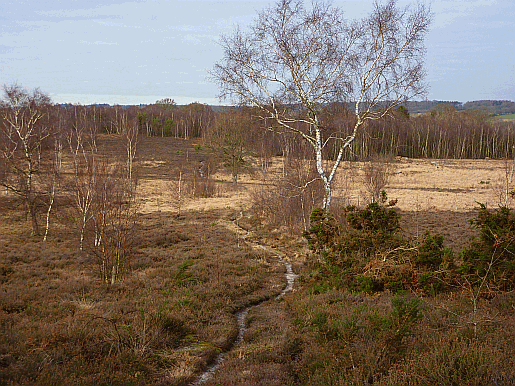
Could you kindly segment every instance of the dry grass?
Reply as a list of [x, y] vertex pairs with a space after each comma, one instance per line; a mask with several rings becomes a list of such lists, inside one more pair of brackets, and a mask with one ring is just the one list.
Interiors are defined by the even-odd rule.
[[514, 300], [511, 294], [500, 302], [504, 305], [482, 303], [479, 310], [484, 318], [478, 335], [474, 335], [470, 322], [473, 311], [471, 302], [464, 297], [424, 299], [419, 306], [422, 317], [411, 324], [405, 333], [400, 333], [408, 317], [400, 318], [395, 316], [391, 295], [387, 293], [372, 297], [332, 291], [316, 295], [304, 290], [291, 302], [294, 319], [294, 330], [289, 342], [296, 342], [290, 350], [292, 371], [299, 384], [320, 385], [332, 384], [337, 385], [426, 385], [430, 384], [447, 385], [484, 385], [488, 384], [511, 385], [515, 380], [513, 335], [515, 326], [511, 320], [500, 316], [500, 310], [513, 316], [513, 310], [504, 308]]
[[232, 314], [244, 306], [275, 296], [280, 292], [282, 267], [273, 259], [242, 244], [238, 247], [235, 242], [236, 236], [222, 224], [230, 213], [216, 212], [194, 213], [177, 220], [169, 213], [140, 215], [137, 250], [131, 261], [132, 274], [121, 284], [107, 287], [98, 279], [95, 261], [63, 245], [29, 241], [13, 245], [12, 241], [2, 246], [0, 263], [2, 284], [0, 322], [2, 326], [0, 379], [5, 383], [70, 384], [75, 376], [81, 378], [80, 384], [98, 384], [99, 379], [121, 384], [140, 384], [138, 378], [148, 382], [166, 379], [169, 384], [181, 384], [191, 379], [218, 351], [228, 348], [237, 333]]
[[[306, 245], [300, 237], [251, 213], [251, 195], [258, 187], [278, 180], [283, 162], [274, 158], [265, 180], [258, 173], [241, 175], [237, 186], [232, 185], [231, 176], [220, 172], [211, 173], [217, 191], [212, 198], [196, 198], [186, 193], [179, 218], [173, 182], [180, 167], [187, 181], [207, 156], [202, 150], [196, 152], [192, 142], [170, 138], [141, 138], [136, 159], [140, 205], [137, 220], [137, 240], [126, 281], [109, 287], [99, 279], [97, 261], [86, 252], [78, 252], [78, 238], [72, 213], [63, 209], [55, 215], [48, 243], [29, 238], [30, 230], [22, 209], [10, 195], [0, 194], [0, 384], [135, 385], [182, 385], [190, 383], [220, 351], [228, 350], [238, 333], [233, 314], [246, 305], [262, 303], [249, 311], [243, 343], [228, 353], [223, 367], [206, 385], [373, 384], [461, 384], [473, 374], [473, 384], [510, 384], [514, 378], [514, 299], [511, 293], [481, 304], [480, 336], [471, 335], [471, 303], [466, 293], [449, 298], [423, 299], [422, 317], [396, 347], [392, 346], [391, 330], [378, 328], [373, 322], [392, 314], [392, 295], [369, 297], [333, 291], [323, 294], [313, 292], [305, 265]], [[460, 250], [474, 233], [468, 225], [476, 200], [495, 207], [499, 199], [496, 185], [503, 174], [503, 161], [440, 161], [399, 159], [386, 187], [390, 199], [397, 199], [405, 231], [416, 236], [429, 229], [444, 236], [453, 249]], [[286, 252], [296, 271], [304, 275], [294, 291], [279, 301], [273, 300], [285, 285], [284, 267], [273, 257], [237, 239], [243, 233], [232, 224], [242, 209], [246, 216], [238, 223], [251, 231], [248, 240], [259, 240]], [[366, 165], [359, 163], [345, 163], [335, 195], [335, 206], [362, 203], [367, 192], [362, 183]], [[112, 155], [118, 151], [113, 136], [101, 139], [102, 150]]]

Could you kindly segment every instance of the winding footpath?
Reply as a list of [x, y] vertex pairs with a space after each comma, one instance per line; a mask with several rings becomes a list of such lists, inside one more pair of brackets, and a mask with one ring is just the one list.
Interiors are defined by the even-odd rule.
[[[245, 308], [237, 312], [235, 315], [238, 327], [238, 335], [236, 340], [232, 346], [227, 350], [219, 354], [215, 360], [190, 386], [197, 386], [202, 384], [212, 377], [215, 373], [222, 365], [227, 354], [231, 352], [243, 341], [243, 337], [246, 330], [246, 318], [249, 310], [262, 304], [264, 302], [261, 302]], [[280, 262], [285, 266], [286, 270], [285, 276], [287, 281], [287, 285], [276, 298], [276, 300], [282, 298], [285, 294], [293, 289], [296, 276], [297, 276], [293, 271], [291, 264], [283, 258], [281, 254], [265, 246], [253, 242], [252, 244], [264, 250], [277, 257]], [[238, 219], [232, 221], [232, 224], [238, 228], [247, 231], [245, 235], [238, 237], [247, 242], [246, 239], [250, 232], [246, 230], [237, 224], [237, 221], [243, 217], [243, 213], [241, 211]]]

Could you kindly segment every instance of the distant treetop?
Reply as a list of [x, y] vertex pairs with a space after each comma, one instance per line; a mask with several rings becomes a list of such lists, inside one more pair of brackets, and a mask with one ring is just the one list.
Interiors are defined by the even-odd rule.
[[458, 111], [467, 110], [482, 110], [493, 115], [498, 115], [511, 114], [515, 113], [515, 102], [506, 100], [486, 100], [472, 101], [464, 103], [456, 101], [443, 101], [433, 100], [431, 101], [409, 101], [404, 104], [410, 114], [420, 114], [428, 112], [434, 109], [438, 105], [448, 105]]

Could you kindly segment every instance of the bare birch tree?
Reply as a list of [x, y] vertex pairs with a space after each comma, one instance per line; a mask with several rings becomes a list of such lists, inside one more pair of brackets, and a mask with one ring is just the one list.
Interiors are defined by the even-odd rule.
[[219, 114], [211, 126], [206, 130], [206, 134], [204, 139], [207, 146], [212, 152], [217, 160], [226, 168], [231, 172], [233, 183], [236, 184], [241, 171], [249, 166], [246, 158], [253, 153], [249, 149], [251, 141], [251, 120], [249, 114], [235, 110], [225, 112]]
[[[73, 172], [73, 176], [70, 181], [70, 188], [74, 201], [75, 208], [80, 216], [80, 250], [84, 250], [84, 240], [87, 223], [94, 218], [92, 208], [95, 199], [97, 179], [98, 175], [97, 166], [99, 156], [96, 143], [96, 131], [94, 127], [87, 125], [86, 115], [86, 111], [78, 106], [75, 106], [69, 118], [69, 125], [67, 133], [67, 140], [72, 160]], [[97, 242], [97, 234], [95, 240], [95, 245]]]
[[[359, 21], [345, 21], [342, 10], [322, 1], [314, 0], [311, 7], [305, 8], [302, 0], [278, 0], [273, 6], [261, 12], [247, 32], [237, 28], [232, 35], [222, 36], [223, 59], [216, 64], [211, 74], [220, 87], [220, 99], [230, 99], [240, 104], [259, 107], [261, 118], [274, 121], [275, 130], [294, 132], [313, 147], [318, 177], [323, 181], [325, 192], [323, 207], [329, 209], [331, 201], [331, 185], [346, 149], [350, 148], [358, 132], [367, 121], [383, 117], [407, 99], [423, 94], [425, 90], [423, 65], [424, 41], [430, 22], [430, 10], [422, 4], [402, 9], [398, 7], [395, 0], [389, 0], [383, 4], [375, 1], [371, 15]], [[329, 103], [342, 101], [352, 102], [355, 116], [353, 127], [324, 128], [320, 116], [322, 107]], [[335, 160], [324, 168], [323, 151], [330, 140], [339, 142]]]
[[59, 115], [53, 118], [57, 120], [57, 128], [54, 134], [53, 155], [53, 159], [49, 169], [47, 184], [47, 201], [46, 220], [45, 231], [43, 239], [46, 243], [48, 237], [50, 226], [50, 216], [53, 209], [57, 193], [60, 186], [61, 180], [63, 145], [63, 121], [60, 113]]
[[129, 121], [125, 114], [122, 118], [122, 126], [121, 130], [125, 148], [126, 152], [126, 160], [127, 178], [131, 181], [133, 181], [133, 167], [138, 141], [138, 126], [133, 122]]
[[135, 234], [136, 199], [134, 182], [127, 178], [127, 171], [119, 165], [114, 164], [110, 165], [106, 159], [97, 162], [97, 178], [95, 186], [95, 198], [91, 212], [94, 217], [96, 237], [93, 252], [98, 257], [101, 277], [104, 282], [112, 285], [121, 280], [126, 275], [129, 265]]
[[45, 143], [52, 134], [52, 128], [43, 120], [51, 103], [49, 96], [37, 89], [30, 92], [15, 84], [8, 86], [3, 86], [4, 98], [0, 102], [2, 113], [0, 125], [0, 165], [3, 169], [0, 173], [0, 184], [8, 190], [14, 193], [24, 201], [28, 217], [31, 221], [33, 235], [39, 235], [39, 228], [37, 216], [38, 196], [39, 192], [35, 180], [40, 170], [44, 158], [42, 151]]

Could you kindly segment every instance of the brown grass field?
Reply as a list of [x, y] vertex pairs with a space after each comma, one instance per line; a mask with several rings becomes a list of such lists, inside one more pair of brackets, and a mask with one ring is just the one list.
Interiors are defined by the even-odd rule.
[[[252, 173], [243, 173], [237, 185], [231, 184], [231, 175], [220, 168], [212, 168], [212, 198], [192, 197], [192, 172], [209, 156], [205, 150], [195, 151], [195, 142], [175, 139], [141, 137], [136, 158], [138, 205], [135, 244], [130, 261], [130, 271], [124, 281], [107, 287], [99, 278], [97, 259], [87, 250], [79, 251], [75, 214], [63, 203], [54, 213], [48, 242], [30, 236], [30, 224], [14, 196], [0, 192], [0, 385], [186, 385], [192, 383], [221, 352], [226, 352], [223, 364], [204, 385], [460, 385], [515, 384], [515, 305], [513, 293], [499, 295], [493, 300], [479, 299], [475, 307], [467, 291], [421, 299], [414, 294], [405, 294], [406, 300], [420, 299], [421, 318], [395, 344], [388, 328], [380, 327], [394, 316], [393, 294], [365, 295], [332, 290], [321, 293], [311, 290], [307, 244], [300, 234], [268, 223], [252, 211], [252, 192], [279, 177], [283, 160], [274, 158], [266, 180], [257, 165]], [[468, 224], [479, 201], [495, 209], [504, 200], [511, 165], [501, 160], [431, 160], [391, 159], [391, 173], [386, 189], [389, 199], [397, 199], [404, 233], [416, 238], [427, 230], [445, 236], [445, 243], [457, 253], [478, 233]], [[334, 206], [366, 203], [368, 192], [362, 182], [366, 163], [349, 161], [341, 167], [334, 195]], [[276, 300], [286, 283], [284, 267], [275, 256], [255, 247], [260, 242], [283, 253], [299, 275], [293, 291]], [[238, 333], [235, 312], [251, 305], [242, 342], [234, 347]], [[113, 137], [102, 137], [102, 151], [111, 155], [118, 153]], [[180, 210], [178, 196], [179, 170], [183, 175]]]

